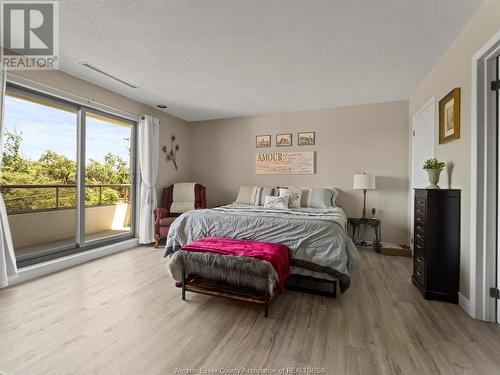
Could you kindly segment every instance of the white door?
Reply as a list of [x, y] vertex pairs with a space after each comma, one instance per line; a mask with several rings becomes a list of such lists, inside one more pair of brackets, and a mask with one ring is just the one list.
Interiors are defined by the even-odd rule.
[[411, 246], [413, 250], [414, 210], [413, 202], [414, 198], [414, 188], [425, 188], [428, 184], [427, 174], [422, 168], [425, 161], [430, 158], [434, 158], [435, 126], [435, 98], [433, 97], [417, 112], [413, 115], [412, 124], [412, 164], [410, 190], [411, 229]]

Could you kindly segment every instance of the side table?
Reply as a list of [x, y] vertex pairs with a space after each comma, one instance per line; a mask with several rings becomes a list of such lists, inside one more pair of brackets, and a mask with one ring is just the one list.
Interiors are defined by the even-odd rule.
[[[353, 241], [357, 246], [361, 246], [366, 247], [371, 246], [377, 250], [381, 248], [381, 220], [374, 218], [348, 218], [348, 233]], [[372, 228], [374, 232], [374, 240], [370, 243], [364, 240], [357, 238], [359, 235], [359, 228], [362, 226], [368, 226]]]

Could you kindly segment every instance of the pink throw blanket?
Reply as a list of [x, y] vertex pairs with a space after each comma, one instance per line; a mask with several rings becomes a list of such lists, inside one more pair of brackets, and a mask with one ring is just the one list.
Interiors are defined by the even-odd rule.
[[277, 292], [280, 293], [284, 291], [284, 284], [285, 280], [290, 274], [290, 267], [288, 249], [286, 246], [278, 243], [262, 242], [250, 240], [246, 240], [212, 237], [206, 237], [202, 239], [183, 246], [181, 250], [200, 252], [208, 252], [236, 256], [242, 256], [251, 257], [270, 262], [278, 274], [279, 281], [277, 287]]

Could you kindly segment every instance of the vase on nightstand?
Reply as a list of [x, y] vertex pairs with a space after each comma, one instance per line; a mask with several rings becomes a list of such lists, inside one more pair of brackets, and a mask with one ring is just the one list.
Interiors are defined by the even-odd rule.
[[442, 170], [443, 169], [427, 169], [429, 181], [430, 185], [426, 187], [428, 188], [426, 189], [440, 189], [440, 187], [438, 185], [440, 174]]

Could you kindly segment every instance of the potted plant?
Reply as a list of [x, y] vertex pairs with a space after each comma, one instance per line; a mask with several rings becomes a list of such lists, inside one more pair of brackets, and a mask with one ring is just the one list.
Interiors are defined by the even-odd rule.
[[424, 163], [423, 169], [427, 171], [429, 179], [430, 185], [426, 188], [429, 189], [437, 189], [441, 188], [437, 185], [439, 181], [440, 174], [443, 169], [446, 165], [447, 164], [441, 161], [440, 161], [435, 158], [431, 159], [427, 159]]

